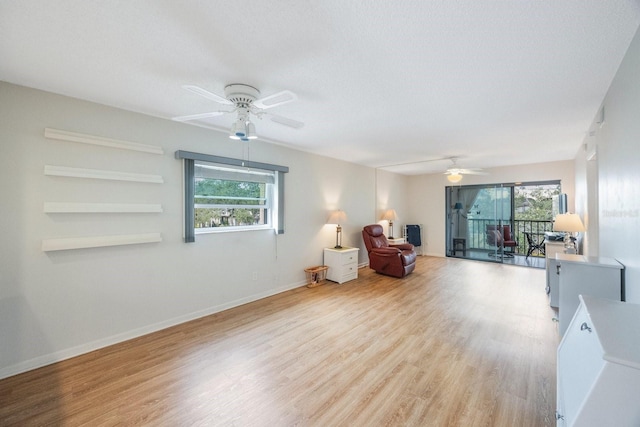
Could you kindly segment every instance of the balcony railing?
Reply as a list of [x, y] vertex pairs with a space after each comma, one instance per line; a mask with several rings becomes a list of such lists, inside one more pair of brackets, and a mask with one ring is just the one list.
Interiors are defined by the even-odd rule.
[[[510, 224], [512, 227], [512, 233], [518, 244], [513, 253], [526, 255], [528, 248], [528, 243], [524, 233], [529, 232], [536, 241], [541, 242], [544, 238], [544, 233], [552, 230], [552, 222], [543, 220], [515, 220], [511, 221], [503, 221], [503, 225]], [[487, 244], [486, 239], [486, 233], [487, 225], [496, 225], [498, 222], [494, 219], [468, 219], [467, 222], [468, 227], [466, 249], [494, 250], [495, 246]], [[531, 256], [545, 256], [538, 251], [535, 251]]]

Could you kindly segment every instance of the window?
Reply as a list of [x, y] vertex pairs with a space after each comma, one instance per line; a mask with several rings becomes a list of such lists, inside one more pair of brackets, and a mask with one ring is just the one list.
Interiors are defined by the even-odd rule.
[[196, 234], [211, 232], [256, 229], [273, 229], [279, 234], [284, 234], [284, 174], [288, 172], [288, 167], [281, 166], [183, 151], [176, 151], [176, 158], [184, 160], [184, 176], [185, 228], [184, 234], [185, 242], [194, 242]]
[[196, 233], [223, 230], [253, 228], [272, 228], [273, 201], [275, 178], [275, 172], [269, 171], [245, 169], [241, 170], [235, 167], [196, 161], [194, 167], [195, 190], [194, 199], [195, 227]]

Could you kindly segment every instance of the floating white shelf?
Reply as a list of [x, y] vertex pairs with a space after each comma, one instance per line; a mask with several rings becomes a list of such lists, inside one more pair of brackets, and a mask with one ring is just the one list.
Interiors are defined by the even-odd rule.
[[113, 139], [101, 137], [85, 134], [66, 131], [48, 128], [45, 128], [44, 135], [46, 138], [102, 146], [120, 149], [130, 150], [162, 155], [164, 152], [162, 148], [158, 146], [149, 145]]
[[98, 236], [54, 239], [42, 240], [42, 251], [46, 252], [51, 251], [91, 248], [126, 245], [161, 242], [162, 238], [160, 233], [147, 233], [143, 234], [118, 235], [106, 236]]
[[159, 175], [140, 174], [136, 173], [124, 172], [105, 170], [89, 169], [70, 167], [49, 165], [45, 165], [44, 174], [52, 176], [60, 176], [78, 178], [84, 178], [110, 180], [128, 181], [154, 183], [163, 183], [163, 177]]
[[83, 203], [61, 202], [44, 202], [44, 212], [47, 213], [160, 213], [164, 211], [160, 204], [134, 204], [112, 203]]

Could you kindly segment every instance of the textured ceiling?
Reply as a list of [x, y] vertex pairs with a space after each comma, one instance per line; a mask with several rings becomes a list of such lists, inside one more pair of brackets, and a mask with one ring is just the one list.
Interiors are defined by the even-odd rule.
[[[640, 23], [640, 0], [445, 1], [361, 1], [350, 0], [294, 1], [56, 0], [0, 0], [0, 80], [40, 89], [165, 118], [217, 110], [219, 105], [180, 88], [189, 83], [222, 95], [226, 84], [240, 82], [258, 87], [264, 96], [287, 89], [299, 95], [298, 101], [269, 110], [279, 115], [305, 122], [304, 128], [296, 130], [265, 120], [256, 121], [257, 134], [266, 141], [374, 167], [456, 156], [461, 167], [490, 167], [573, 159]], [[386, 169], [406, 174], [427, 173], [447, 169], [448, 161], [407, 164]], [[232, 114], [205, 120], [198, 124], [224, 130], [230, 128]]]

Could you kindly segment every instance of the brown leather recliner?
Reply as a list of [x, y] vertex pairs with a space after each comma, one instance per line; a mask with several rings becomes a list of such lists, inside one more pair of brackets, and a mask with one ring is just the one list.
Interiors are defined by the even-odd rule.
[[416, 253], [413, 245], [408, 243], [396, 245], [390, 245], [383, 233], [382, 225], [376, 224], [364, 226], [362, 233], [363, 238], [369, 257], [369, 267], [378, 273], [395, 277], [403, 277], [409, 274], [414, 270], [416, 261]]

